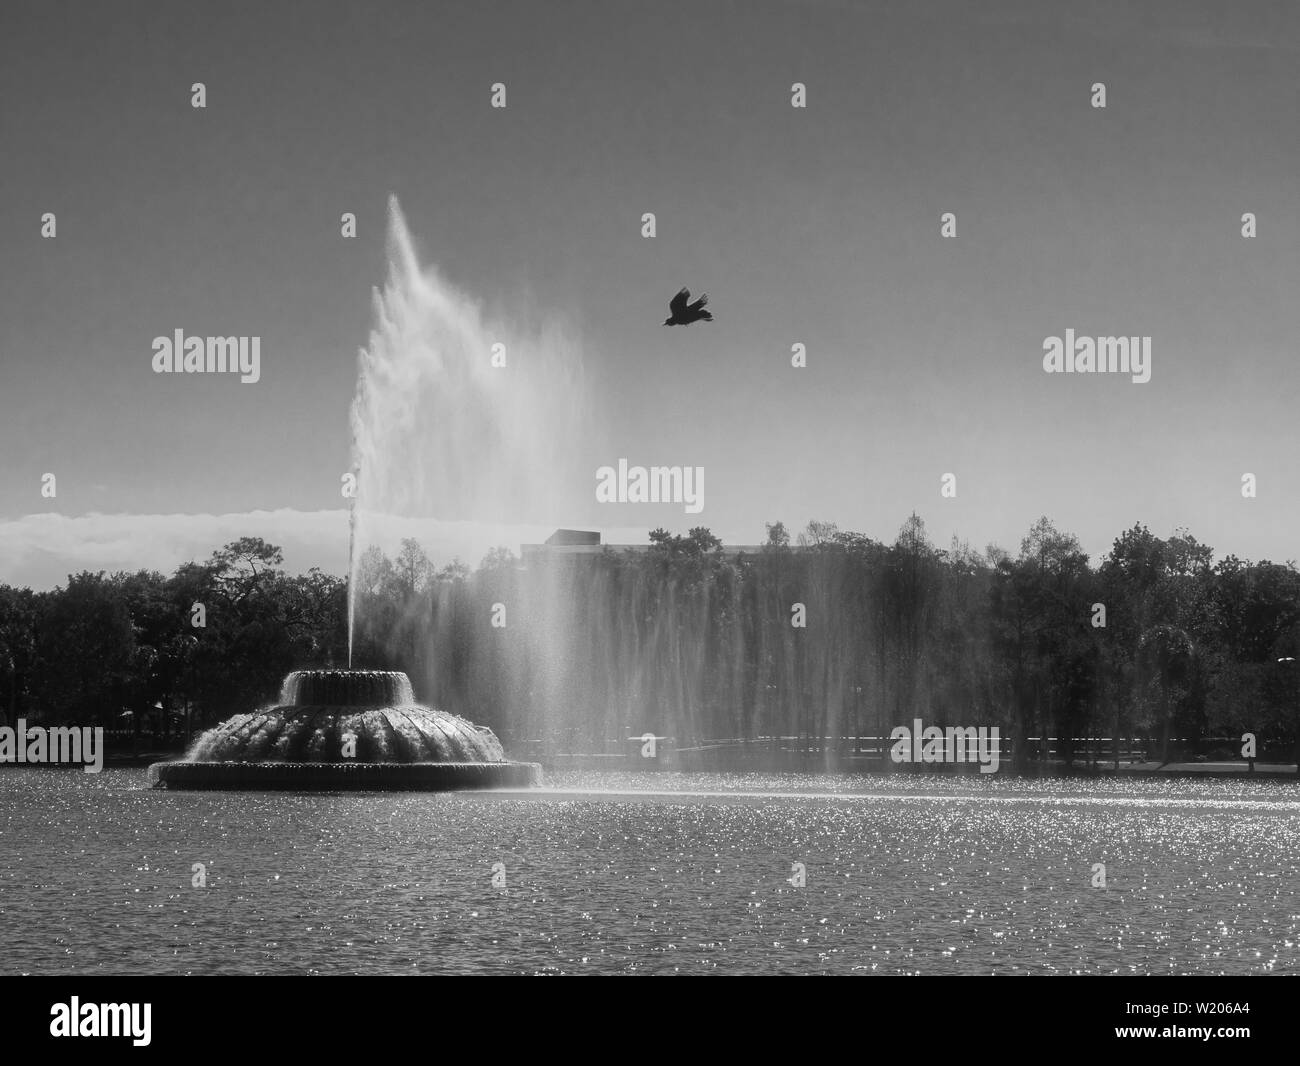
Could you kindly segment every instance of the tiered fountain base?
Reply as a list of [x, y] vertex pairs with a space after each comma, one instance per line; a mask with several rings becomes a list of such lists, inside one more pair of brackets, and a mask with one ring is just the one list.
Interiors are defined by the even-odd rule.
[[288, 675], [278, 707], [233, 717], [199, 737], [183, 760], [150, 766], [150, 785], [161, 789], [252, 790], [452, 790], [531, 787], [541, 784], [540, 764], [508, 761], [493, 731], [459, 717], [416, 704], [406, 674], [374, 671], [305, 671]]
[[150, 768], [150, 782], [153, 788], [180, 790], [330, 791], [339, 790], [392, 791], [439, 791], [534, 787], [541, 784], [541, 764], [516, 762], [490, 763], [295, 763], [187, 762], [155, 763]]

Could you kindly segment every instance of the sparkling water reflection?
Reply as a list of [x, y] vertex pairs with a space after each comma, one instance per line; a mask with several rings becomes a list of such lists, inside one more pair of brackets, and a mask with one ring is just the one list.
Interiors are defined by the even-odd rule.
[[[550, 775], [548, 789], [523, 793], [364, 794], [162, 793], [147, 791], [143, 770], [110, 770], [96, 776], [40, 768], [0, 772], [0, 973], [748, 972], [753, 973], [1264, 973], [1300, 970], [1300, 794], [1290, 782], [1022, 781], [912, 775], [883, 778], [764, 775]], [[1108, 888], [1090, 888], [1093, 863], [1106, 864]], [[208, 888], [191, 888], [193, 863], [206, 864]], [[806, 866], [806, 886], [790, 884], [793, 862]], [[506, 888], [492, 887], [494, 863], [504, 864]]]

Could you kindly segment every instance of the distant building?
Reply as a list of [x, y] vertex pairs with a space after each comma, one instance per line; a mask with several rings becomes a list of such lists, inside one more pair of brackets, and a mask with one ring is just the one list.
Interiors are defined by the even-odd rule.
[[560, 546], [599, 546], [601, 542], [600, 532], [563, 529], [557, 529], [545, 542], [545, 546], [555, 547]]
[[[580, 555], [599, 554], [607, 548], [616, 552], [628, 551], [642, 553], [650, 550], [655, 546], [648, 542], [637, 544], [602, 544], [600, 532], [563, 529], [558, 529], [542, 544], [520, 544], [521, 561], [525, 563], [532, 559], [564, 555]], [[763, 545], [723, 545], [722, 551], [724, 555], [754, 554], [762, 551]]]
[[[533, 559], [565, 555], [577, 555], [600, 554], [606, 546], [601, 544], [601, 533], [594, 531], [586, 531], [566, 529], [558, 529], [542, 544], [521, 544], [520, 549], [521, 560], [525, 563]], [[646, 545], [625, 546], [608, 545], [615, 549], [624, 547], [637, 551], [646, 550], [652, 545]]]

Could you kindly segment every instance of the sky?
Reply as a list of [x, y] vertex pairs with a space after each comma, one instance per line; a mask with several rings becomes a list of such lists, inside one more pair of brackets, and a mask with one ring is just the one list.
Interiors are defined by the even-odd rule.
[[[571, 525], [622, 540], [704, 524], [733, 544], [762, 541], [765, 522], [822, 520], [890, 542], [914, 510], [935, 540], [1015, 548], [1042, 514], [1098, 558], [1137, 521], [1164, 537], [1183, 526], [1222, 555], [1282, 561], [1299, 557], [1297, 294], [1300, 290], [1300, 6], [1290, 2], [1044, 3], [187, 3], [79, 4], [7, 1], [0, 20], [0, 581], [48, 588], [79, 569], [171, 569], [243, 534], [283, 544], [289, 569], [346, 569], [347, 524], [339, 477], [351, 465], [348, 413], [385, 263], [386, 203], [396, 194], [422, 259], [500, 318], [562, 320], [581, 357], [590, 415], [572, 426], [575, 460], [556, 474]], [[153, 337], [188, 333], [261, 337], [261, 380], [152, 372]], [[1043, 372], [1043, 339], [1065, 333], [1151, 337], [1152, 379]], [[705, 468], [705, 506], [596, 502], [597, 468], [620, 460]], [[715, 322], [665, 330], [668, 298], [681, 286], [708, 292]], [[467, 515], [447, 514], [420, 534], [435, 559], [464, 552]], [[502, 544], [545, 535], [541, 515], [520, 514]], [[340, 236], [341, 213], [357, 214], [357, 238]], [[206, 108], [191, 107], [192, 83], [205, 83]], [[942, 213], [956, 215], [956, 238], [941, 237]], [[1243, 213], [1256, 214], [1257, 237], [1241, 237]], [[805, 84], [807, 107], [791, 107], [792, 83]], [[41, 496], [44, 473], [57, 475], [57, 498]], [[507, 88], [506, 108], [490, 107], [495, 82]], [[791, 366], [792, 344], [806, 345], [807, 366]], [[44, 213], [56, 214], [57, 236], [41, 237]], [[940, 496], [945, 473], [956, 474], [956, 498]], [[1095, 82], [1106, 85], [1106, 108], [1091, 106]], [[643, 213], [656, 214], [656, 236], [642, 237]], [[1245, 472], [1257, 477], [1257, 497], [1242, 497]]]

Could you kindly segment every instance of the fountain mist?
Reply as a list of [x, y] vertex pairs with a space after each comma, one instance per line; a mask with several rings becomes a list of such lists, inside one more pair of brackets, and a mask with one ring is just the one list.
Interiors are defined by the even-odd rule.
[[[359, 354], [357, 387], [351, 410], [353, 467], [359, 482], [352, 513], [349, 576], [349, 657], [359, 610], [356, 589], [364, 549], [375, 544], [391, 550], [404, 529], [418, 529], [421, 520], [474, 524], [473, 529], [522, 524], [565, 524], [589, 483], [589, 470], [575, 462], [575, 434], [590, 430], [590, 408], [584, 401], [580, 357], [566, 330], [553, 320], [533, 329], [487, 316], [480, 304], [448, 283], [435, 269], [421, 267], [398, 201], [390, 196], [387, 238], [388, 279], [373, 297], [373, 326], [367, 346]], [[486, 533], [474, 547], [482, 553], [502, 542]]]

